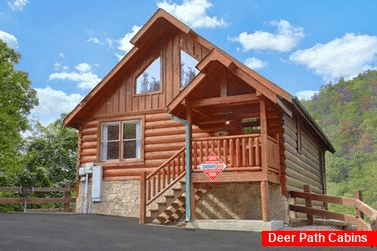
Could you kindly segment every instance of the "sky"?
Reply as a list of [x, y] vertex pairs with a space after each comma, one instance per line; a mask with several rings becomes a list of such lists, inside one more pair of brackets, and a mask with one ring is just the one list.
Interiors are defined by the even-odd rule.
[[377, 69], [377, 1], [322, 0], [310, 1], [236, 0], [230, 1], [208, 0], [142, 0], [136, 1], [114, 0], [105, 1], [95, 0], [66, 1], [56, 0], [1, 0], [0, 5], [0, 38], [21, 54], [22, 58], [16, 69], [28, 72], [33, 87], [37, 92], [40, 104], [33, 109], [30, 118], [41, 121], [45, 125], [56, 120], [63, 112], [68, 113], [81, 101], [100, 80], [104, 78], [119, 61], [132, 47], [129, 41], [158, 8], [163, 8], [189, 26], [206, 39], [293, 95], [307, 100], [325, 84], [334, 83], [341, 78], [348, 80], [369, 69]]

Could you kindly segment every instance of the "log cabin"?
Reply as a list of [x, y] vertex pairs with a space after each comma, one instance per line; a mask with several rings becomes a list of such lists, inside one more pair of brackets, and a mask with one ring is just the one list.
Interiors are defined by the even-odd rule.
[[[249, 220], [266, 222], [279, 221], [288, 223], [295, 216], [290, 213], [288, 191], [301, 190], [304, 184], [309, 184], [314, 193], [326, 194], [326, 184], [324, 155], [326, 151], [335, 152], [332, 144], [298, 99], [231, 56], [205, 39], [166, 11], [159, 9], [131, 40], [133, 47], [96, 87], [90, 92], [64, 120], [65, 126], [78, 129], [78, 188], [77, 211], [133, 217], [139, 217], [141, 223], [155, 222], [163, 224], [184, 221], [193, 222], [224, 219]], [[91, 164], [102, 167], [99, 176], [100, 196], [95, 200], [85, 200], [93, 191], [93, 184], [79, 175], [79, 168]], [[211, 180], [201, 169], [201, 164], [207, 160], [209, 155], [215, 155], [227, 167]]]

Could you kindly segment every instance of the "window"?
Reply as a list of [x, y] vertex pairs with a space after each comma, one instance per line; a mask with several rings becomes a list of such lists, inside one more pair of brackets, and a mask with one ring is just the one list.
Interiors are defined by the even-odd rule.
[[260, 120], [256, 118], [245, 118], [241, 120], [241, 129], [243, 134], [260, 134], [261, 132]]
[[104, 160], [114, 160], [119, 158], [119, 124], [118, 122], [116, 123], [111, 123], [103, 124], [102, 127], [102, 133], [101, 152], [101, 159]]
[[145, 69], [143, 73], [138, 76], [136, 82], [136, 91], [135, 89], [136, 94], [140, 94], [152, 92], [156, 92], [161, 90], [160, 69], [160, 58], [157, 58]]
[[180, 57], [181, 59], [181, 87], [183, 88], [187, 86], [198, 73], [199, 72], [195, 67], [198, 62], [198, 61], [182, 50], [181, 51]]
[[140, 121], [125, 121], [127, 122], [123, 122], [123, 141], [122, 145], [123, 155], [122, 159], [139, 159], [141, 156], [141, 125]]
[[[141, 120], [128, 120], [130, 121], [116, 122], [106, 123], [102, 124], [101, 151], [101, 160], [116, 160], [123, 159], [121, 160], [137, 159], [141, 159], [141, 151], [142, 127]], [[120, 125], [122, 129], [120, 131]]]
[[299, 120], [297, 120], [296, 123], [296, 138], [297, 152], [301, 154], [302, 152], [302, 129], [301, 124]]

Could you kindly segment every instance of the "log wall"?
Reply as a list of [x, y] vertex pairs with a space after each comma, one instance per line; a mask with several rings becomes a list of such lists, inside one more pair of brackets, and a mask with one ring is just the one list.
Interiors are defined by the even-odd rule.
[[297, 133], [296, 122], [291, 118], [286, 115], [283, 115], [284, 143], [287, 186], [288, 190], [299, 191], [303, 191], [303, 184], [309, 184], [313, 192], [318, 193], [323, 193], [322, 179], [320, 161], [320, 148], [319, 144], [311, 138], [303, 127], [301, 131], [301, 140], [302, 144], [301, 153], [297, 149]]
[[[148, 114], [144, 115], [144, 150], [143, 154], [144, 158], [140, 161], [135, 162], [117, 161], [101, 162], [104, 168], [104, 177], [113, 180], [121, 179], [127, 176], [136, 178], [143, 170], [148, 172], [152, 171], [166, 161], [180, 149], [185, 146], [185, 128], [183, 124], [170, 119], [168, 113], [157, 113], [153, 114]], [[100, 137], [100, 122], [95, 120], [81, 124], [82, 132], [79, 150], [80, 167], [89, 162], [99, 163], [100, 159], [99, 153]], [[210, 129], [202, 130], [193, 125], [193, 139], [212, 136], [215, 129]]]

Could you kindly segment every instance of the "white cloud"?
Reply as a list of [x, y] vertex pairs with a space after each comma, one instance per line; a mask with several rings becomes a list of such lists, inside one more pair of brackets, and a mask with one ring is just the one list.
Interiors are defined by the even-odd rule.
[[77, 83], [78, 87], [84, 90], [85, 89], [91, 89], [101, 81], [101, 79], [96, 74], [91, 71], [92, 69], [91, 65], [90, 65], [86, 63], [81, 63], [83, 64], [79, 64], [75, 67], [78, 72], [59, 72], [49, 75], [49, 80], [55, 80], [53, 79], [63, 80], [67, 80], [72, 81]]
[[17, 39], [14, 35], [8, 33], [0, 30], [0, 39], [4, 41], [8, 46], [14, 49], [16, 49], [18, 44]]
[[207, 0], [183, 0], [183, 4], [177, 4], [171, 1], [165, 0], [161, 2], [157, 2], [158, 7], [165, 10], [176, 17], [183, 22], [190, 26], [194, 28], [210, 28], [225, 27], [229, 25], [221, 18], [215, 17], [211, 17], [207, 15], [207, 10], [213, 6], [213, 4]]
[[277, 20], [267, 23], [278, 28], [275, 33], [273, 33], [262, 31], [256, 31], [253, 33], [242, 32], [239, 36], [234, 38], [230, 38], [230, 40], [239, 42], [242, 46], [244, 51], [248, 51], [252, 49], [258, 50], [272, 50], [280, 52], [286, 52], [291, 50], [297, 45], [298, 41], [304, 37], [304, 32], [302, 27], [295, 26], [291, 25], [287, 20], [283, 20], [275, 21]]
[[302, 64], [312, 70], [323, 78], [323, 80], [328, 81], [335, 80], [341, 77], [346, 79], [350, 79], [357, 74], [368, 69], [376, 68], [371, 64], [376, 63], [377, 49], [377, 36], [357, 35], [349, 33], [341, 38], [337, 38], [325, 44], [317, 44], [311, 48], [294, 52], [289, 58], [292, 61], [298, 64]]
[[41, 120], [42, 124], [47, 125], [55, 120], [59, 117], [61, 113], [67, 113], [71, 111], [84, 97], [77, 93], [72, 94], [68, 94], [62, 91], [53, 89], [49, 87], [44, 88], [35, 88], [39, 101], [39, 105], [35, 107], [31, 110], [31, 115], [37, 117]]
[[95, 37], [91, 37], [86, 41], [89, 42], [97, 44], [100, 44], [101, 43], [99, 39]]
[[76, 67], [76, 71], [77, 70], [80, 72], [90, 72], [92, 68], [91, 65], [90, 65], [87, 63], [80, 63], [82, 64], [78, 64]]
[[141, 26], [135, 25], [134, 25], [131, 30], [131, 31], [127, 33], [119, 40], [119, 44], [118, 49], [123, 53], [121, 54], [116, 54], [116, 56], [120, 59], [130, 50], [131, 50], [133, 46], [130, 42], [130, 40], [134, 37], [136, 33], [140, 30]]
[[18, 11], [23, 10], [24, 6], [30, 2], [27, 0], [15, 0], [12, 2], [8, 2], [8, 6], [14, 11]]
[[252, 58], [247, 58], [245, 61], [245, 65], [252, 69], [259, 69], [265, 67], [267, 64], [268, 63], [264, 61], [254, 57], [250, 57]]
[[305, 91], [300, 91], [296, 93], [296, 95], [300, 100], [302, 99], [306, 100], [310, 100], [313, 96], [314, 94], [318, 93], [318, 91], [308, 90], [303, 90]]

